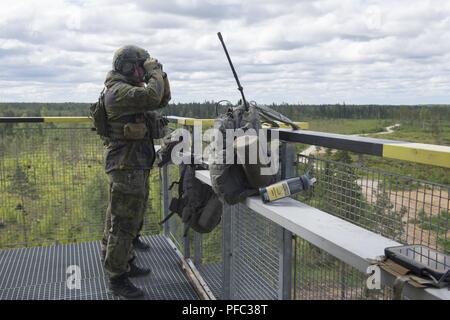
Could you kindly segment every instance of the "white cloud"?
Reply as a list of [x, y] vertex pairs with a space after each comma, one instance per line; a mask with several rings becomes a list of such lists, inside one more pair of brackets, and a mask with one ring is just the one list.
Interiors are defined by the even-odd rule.
[[435, 0], [387, 1], [376, 0], [260, 1], [170, 1], [142, 0], [127, 2], [119, 1], [65, 0], [19, 1], [0, 3], [0, 101], [94, 101], [102, 87], [105, 74], [109, 71], [114, 50], [125, 44], [135, 44], [146, 48], [163, 63], [171, 81], [174, 101], [238, 99], [239, 95], [216, 32], [222, 32], [246, 93], [250, 99], [265, 103], [276, 102], [333, 103], [345, 101], [351, 103], [449, 103], [450, 71], [450, 3]]

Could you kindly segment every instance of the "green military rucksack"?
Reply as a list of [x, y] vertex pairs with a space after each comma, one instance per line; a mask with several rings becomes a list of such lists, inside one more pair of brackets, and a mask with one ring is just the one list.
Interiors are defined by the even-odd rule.
[[169, 190], [176, 184], [178, 184], [178, 198], [172, 198], [171, 202], [169, 206], [170, 213], [161, 223], [165, 222], [176, 213], [185, 225], [184, 237], [190, 228], [199, 233], [210, 233], [220, 222], [222, 214], [222, 204], [209, 185], [205, 184], [195, 177], [195, 169], [205, 169], [202, 165], [184, 164], [180, 164], [180, 180], [173, 183]]
[[[223, 140], [221, 145], [213, 142], [215, 145], [209, 161], [209, 166], [212, 188], [221, 200], [231, 205], [237, 204], [249, 196], [258, 194], [258, 189], [267, 186], [276, 181], [277, 175], [261, 175], [260, 170], [264, 165], [260, 160], [255, 164], [238, 164], [236, 153], [233, 164], [226, 164], [226, 147], [237, 149], [238, 138], [231, 141], [227, 141], [226, 136], [226, 130], [231, 129], [235, 130], [242, 129], [245, 133], [250, 132], [258, 134], [262, 127], [261, 123], [268, 123], [274, 126], [278, 125], [276, 121], [286, 123], [295, 129], [299, 129], [291, 120], [279, 113], [266, 107], [252, 104], [246, 109], [242, 104], [236, 107], [232, 107], [228, 108], [227, 112], [215, 120], [214, 128], [222, 133]], [[245, 138], [244, 147], [247, 148], [250, 143], [258, 143], [258, 137], [249, 135]]]
[[92, 121], [95, 129], [98, 135], [99, 135], [103, 138], [108, 137], [109, 133], [108, 131], [107, 118], [106, 110], [105, 106], [104, 97], [105, 87], [101, 92], [97, 102], [91, 104], [90, 109], [90, 118]]

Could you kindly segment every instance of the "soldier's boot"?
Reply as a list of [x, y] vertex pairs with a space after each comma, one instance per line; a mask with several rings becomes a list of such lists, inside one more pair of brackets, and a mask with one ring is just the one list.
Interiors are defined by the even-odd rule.
[[129, 271], [126, 273], [128, 277], [132, 278], [137, 277], [142, 277], [146, 276], [151, 273], [151, 269], [143, 268], [138, 267], [138, 266], [133, 263], [130, 263], [130, 271]]
[[142, 241], [141, 241], [139, 236], [137, 236], [137, 237], [133, 239], [133, 247], [138, 250], [143, 251], [148, 251], [150, 248], [150, 246], [146, 243]]
[[130, 299], [142, 297], [144, 293], [141, 289], [135, 286], [129, 279], [127, 274], [123, 274], [123, 275], [109, 279], [109, 287], [111, 292], [115, 295], [120, 296], [126, 298], [132, 298]]

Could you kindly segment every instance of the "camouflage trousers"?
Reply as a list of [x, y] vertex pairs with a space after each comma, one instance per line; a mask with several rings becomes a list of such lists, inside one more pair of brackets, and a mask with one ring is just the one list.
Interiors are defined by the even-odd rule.
[[106, 250], [104, 265], [105, 269], [110, 277], [115, 277], [129, 271], [129, 264], [134, 258], [133, 241], [137, 236], [142, 228], [144, 216], [147, 207], [149, 192], [149, 170], [112, 170], [108, 175], [110, 185], [109, 202], [106, 214], [104, 236], [102, 242], [103, 250]]

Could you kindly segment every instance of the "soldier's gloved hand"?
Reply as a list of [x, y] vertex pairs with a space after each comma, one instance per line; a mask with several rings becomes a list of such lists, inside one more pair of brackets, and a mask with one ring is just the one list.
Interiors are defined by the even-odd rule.
[[164, 81], [164, 93], [163, 97], [161, 101], [161, 107], [166, 107], [171, 99], [171, 91], [169, 81], [167, 75], [167, 74], [164, 73], [163, 77]]
[[143, 66], [147, 73], [151, 74], [152, 72], [157, 71], [162, 72], [162, 65], [157, 61], [159, 60], [149, 57], [151, 58], [146, 59], [143, 65]]

